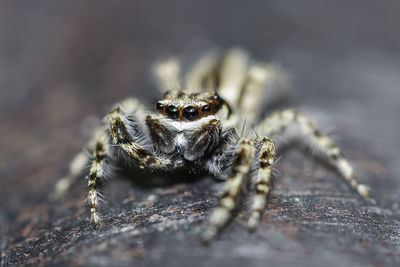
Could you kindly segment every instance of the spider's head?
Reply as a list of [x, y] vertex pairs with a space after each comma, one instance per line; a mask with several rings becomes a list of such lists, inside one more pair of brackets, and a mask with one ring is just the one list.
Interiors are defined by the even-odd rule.
[[218, 144], [222, 127], [221, 125], [224, 120], [229, 117], [229, 108], [226, 102], [216, 93], [203, 92], [199, 93], [190, 93], [179, 91], [172, 91], [165, 94], [155, 105], [155, 109], [158, 114], [155, 116], [147, 116], [146, 123], [149, 129], [152, 140], [157, 149], [165, 153], [175, 153], [175, 156], [180, 156], [189, 161], [193, 161], [201, 157], [206, 153], [208, 153]]
[[195, 121], [211, 115], [215, 115], [219, 111], [223, 105], [227, 105], [225, 101], [216, 93], [212, 94], [206, 92], [202, 93], [196, 93], [188, 94], [184, 92], [180, 91], [171, 91], [173, 92], [168, 92], [155, 104], [155, 108], [156, 112], [175, 121]]

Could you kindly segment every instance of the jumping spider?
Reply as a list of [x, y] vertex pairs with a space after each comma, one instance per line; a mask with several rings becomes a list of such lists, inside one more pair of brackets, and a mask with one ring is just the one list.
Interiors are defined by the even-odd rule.
[[[243, 185], [250, 184], [254, 195], [248, 225], [249, 229], [254, 230], [257, 226], [266, 203], [266, 198], [271, 187], [271, 168], [276, 158], [275, 141], [279, 139], [287, 142], [297, 141], [316, 152], [329, 164], [365, 199], [370, 199], [370, 191], [367, 186], [359, 183], [355, 178], [353, 168], [330, 139], [319, 131], [306, 117], [294, 110], [290, 109], [277, 112], [265, 119], [258, 118], [265, 107], [263, 95], [271, 89], [271, 81], [282, 82], [286, 77], [283, 71], [264, 63], [251, 63], [246, 53], [238, 49], [233, 49], [223, 54], [209, 54], [197, 62], [188, 73], [183, 85], [180, 78], [180, 62], [172, 59], [159, 63], [154, 70], [160, 83], [161, 99], [154, 104], [154, 111], [149, 110], [137, 99], [129, 98], [114, 106], [106, 118], [104, 126], [97, 129], [91, 147], [92, 153], [91, 157], [82, 152], [71, 162], [70, 175], [58, 182], [55, 193], [59, 195], [68, 188], [74, 178], [89, 165], [87, 202], [90, 208], [90, 222], [95, 226], [100, 225], [101, 221], [98, 210], [101, 186], [109, 175], [110, 164], [119, 157], [143, 169], [173, 172], [178, 169], [192, 170], [199, 168], [218, 178], [226, 180], [225, 188], [218, 206], [211, 216], [209, 224], [203, 235], [204, 241], [210, 241], [229, 220], [235, 207]], [[254, 137], [241, 136], [238, 130], [244, 125], [255, 130]]]

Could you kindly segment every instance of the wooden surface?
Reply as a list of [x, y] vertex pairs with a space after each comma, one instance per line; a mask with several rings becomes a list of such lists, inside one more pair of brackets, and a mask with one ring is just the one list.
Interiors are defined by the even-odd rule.
[[[284, 4], [280, 1], [260, 2], [244, 5], [235, 1], [220, 1], [215, 7], [212, 3], [176, 1], [167, 5], [162, 1], [145, 4], [118, 4], [98, 1], [90, 3], [67, 1], [48, 1], [19, 4], [15, 1], [1, 2], [0, 7], [0, 190], [0, 238], [1, 266], [24, 264], [106, 266], [385, 266], [400, 264], [400, 174], [398, 101], [400, 97], [400, 38], [398, 31], [400, 6], [397, 1], [386, 1], [385, 5], [372, 1], [338, 1], [328, 4], [317, 1], [300, 1], [295, 4]], [[378, 204], [370, 205], [360, 200], [336, 174], [296, 151], [287, 151], [276, 165], [278, 172], [259, 230], [251, 235], [246, 228], [248, 204], [246, 198], [235, 218], [209, 247], [202, 246], [199, 237], [208, 216], [217, 203], [217, 196], [222, 184], [209, 177], [189, 177], [183, 180], [160, 177], [151, 180], [139, 174], [128, 174], [112, 177], [106, 191], [107, 203], [102, 209], [106, 224], [98, 231], [93, 231], [88, 224], [85, 197], [85, 180], [79, 180], [66, 200], [56, 204], [46, 200], [58, 178], [66, 174], [69, 161], [84, 144], [90, 127], [117, 101], [127, 96], [136, 96], [150, 103], [157, 95], [149, 70], [154, 61], [172, 53], [178, 55], [210, 44], [222, 47], [243, 46], [255, 57], [279, 63], [293, 75], [293, 104], [316, 120], [338, 143], [357, 168], [359, 179], [373, 188]]]

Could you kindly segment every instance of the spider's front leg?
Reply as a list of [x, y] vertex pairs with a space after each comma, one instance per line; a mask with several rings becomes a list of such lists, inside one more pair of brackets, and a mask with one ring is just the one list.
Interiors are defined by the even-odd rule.
[[171, 159], [155, 154], [146, 143], [143, 131], [143, 125], [139, 125], [143, 120], [144, 109], [136, 99], [128, 99], [115, 107], [108, 116], [109, 129], [100, 133], [97, 137], [93, 152], [91, 165], [88, 177], [88, 194], [87, 199], [90, 209], [90, 220], [93, 225], [97, 226], [101, 224], [101, 220], [99, 215], [98, 208], [101, 197], [100, 191], [105, 180], [107, 172], [107, 161], [112, 156], [110, 146], [110, 141], [125, 153], [127, 159], [132, 161], [137, 164], [140, 168], [159, 169], [167, 169], [172, 167]]
[[112, 142], [120, 148], [128, 156], [128, 160], [131, 159], [138, 164], [139, 168], [160, 169], [166, 170], [173, 166], [171, 160], [167, 157], [156, 154], [150, 145], [146, 144], [140, 144], [138, 140], [141, 139], [146, 139], [145, 134], [139, 133], [137, 131], [132, 123], [132, 118], [119, 107], [117, 107], [109, 113], [110, 132]]
[[234, 154], [235, 159], [233, 163], [231, 177], [226, 182], [223, 194], [219, 203], [219, 205], [212, 214], [210, 219], [209, 226], [203, 234], [203, 239], [205, 243], [209, 242], [215, 237], [218, 232], [229, 220], [232, 212], [236, 206], [237, 200], [242, 188], [246, 181], [247, 176], [251, 170], [251, 167], [255, 157], [255, 145], [253, 140], [247, 138], [239, 139], [238, 148]]

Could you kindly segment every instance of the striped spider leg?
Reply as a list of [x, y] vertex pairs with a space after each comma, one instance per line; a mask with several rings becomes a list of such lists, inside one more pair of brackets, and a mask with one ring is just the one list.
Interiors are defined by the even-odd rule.
[[372, 202], [376, 202], [371, 197], [370, 188], [366, 185], [361, 183], [356, 179], [353, 168], [347, 159], [343, 155], [340, 150], [329, 137], [325, 135], [308, 119], [304, 115], [293, 109], [287, 109], [282, 111], [273, 113], [270, 117], [266, 118], [258, 127], [258, 131], [263, 134], [266, 134], [274, 140], [278, 140], [282, 143], [289, 145], [295, 143], [299, 144], [299, 147], [305, 149], [305, 151], [311, 151], [329, 165], [333, 166], [336, 170], [361, 197]]
[[[90, 221], [95, 226], [100, 225], [101, 221], [98, 211], [98, 205], [101, 198], [100, 191], [107, 175], [111, 175], [106, 172], [107, 168], [107, 160], [111, 161], [116, 155], [123, 154], [125, 160], [133, 162], [140, 168], [157, 169], [167, 170], [173, 167], [171, 159], [155, 152], [148, 140], [140, 131], [144, 129], [143, 121], [144, 123], [145, 108], [141, 106], [140, 102], [135, 99], [127, 99], [115, 106], [106, 119], [109, 124], [108, 129], [102, 132], [96, 140], [91, 167], [88, 176], [88, 193], [87, 200], [90, 210]], [[114, 150], [119, 148], [119, 152]]]
[[[306, 147], [310, 147], [328, 163], [335, 167], [341, 176], [365, 199], [373, 200], [370, 195], [370, 189], [356, 180], [352, 166], [343, 156], [340, 151], [327, 136], [323, 135], [306, 117], [294, 110], [287, 110], [275, 113], [256, 126], [256, 132], [262, 136], [253, 140], [241, 138], [237, 146], [235, 140], [225, 151], [216, 156], [208, 163], [209, 171], [215, 175], [227, 178], [218, 165], [222, 165], [224, 156], [232, 159], [226, 161], [232, 166], [229, 170], [231, 175], [228, 179], [219, 205], [210, 218], [210, 225], [203, 234], [203, 239], [207, 244], [229, 220], [232, 212], [236, 205], [241, 188], [246, 184], [248, 175], [255, 191], [248, 223], [249, 230], [254, 231], [260, 222], [262, 212], [265, 206], [267, 196], [271, 188], [272, 166], [276, 156], [275, 144], [272, 140], [278, 139], [286, 143], [293, 141], [298, 141]], [[233, 78], [218, 84], [219, 93], [228, 100], [239, 115], [238, 122], [246, 121], [250, 126], [257, 123], [264, 103], [262, 96], [265, 91], [271, 90], [270, 81], [274, 80], [285, 87], [289, 82], [286, 74], [279, 69], [264, 63], [256, 63], [247, 68], [248, 59], [246, 54], [237, 50], [232, 50], [227, 55], [225, 61], [221, 64], [219, 72], [222, 78]], [[254, 166], [255, 172], [251, 171], [250, 166]]]

